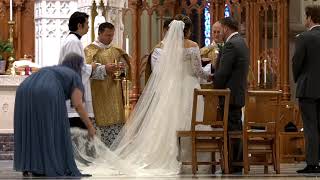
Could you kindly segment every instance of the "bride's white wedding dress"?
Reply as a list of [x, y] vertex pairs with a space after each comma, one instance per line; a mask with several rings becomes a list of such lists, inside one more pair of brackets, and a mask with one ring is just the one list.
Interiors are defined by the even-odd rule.
[[171, 24], [166, 36], [162, 53], [159, 59], [159, 63], [155, 68], [135, 108], [126, 124], [109, 150], [97, 137], [92, 141], [87, 141], [87, 132], [76, 129], [72, 129], [72, 138], [74, 143], [75, 155], [79, 169], [83, 172], [91, 174], [95, 176], [121, 174], [137, 176], [144, 175], [165, 175], [178, 174], [182, 164], [177, 160], [178, 150], [176, 132], [178, 130], [190, 130], [192, 109], [193, 94], [194, 88], [200, 88], [199, 77], [207, 79], [209, 75], [202, 70], [200, 56], [200, 52], [198, 47], [184, 48], [183, 22], [174, 20]]

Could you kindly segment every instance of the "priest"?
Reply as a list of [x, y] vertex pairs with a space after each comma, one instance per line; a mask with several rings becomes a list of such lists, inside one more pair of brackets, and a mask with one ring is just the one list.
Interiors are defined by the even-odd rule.
[[[103, 80], [97, 80], [93, 79], [91, 82], [92, 98], [93, 107], [95, 116], [95, 120], [97, 127], [101, 132], [101, 138], [103, 142], [107, 145], [111, 145], [113, 141], [119, 132], [123, 125], [125, 121], [125, 114], [123, 92], [122, 85], [120, 80], [116, 80], [115, 76], [108, 76]], [[114, 26], [110, 22], [105, 22], [100, 24], [98, 30], [98, 36], [96, 40], [85, 48], [85, 52], [86, 62], [89, 64], [94, 63], [92, 62], [103, 64], [112, 63], [116, 63], [121, 66], [124, 73], [130, 80], [131, 71], [129, 59], [128, 55], [125, 51], [111, 43], [113, 39], [115, 30]]]

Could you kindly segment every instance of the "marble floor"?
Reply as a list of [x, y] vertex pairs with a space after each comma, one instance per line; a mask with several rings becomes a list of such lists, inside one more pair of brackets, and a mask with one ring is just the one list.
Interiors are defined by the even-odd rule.
[[[281, 174], [275, 174], [273, 171], [268, 174], [263, 174], [263, 167], [252, 167], [249, 175], [243, 175], [239, 174], [231, 175], [223, 175], [218, 172], [214, 175], [210, 174], [203, 173], [203, 172], [194, 176], [190, 174], [185, 174], [173, 176], [157, 177], [142, 177], [144, 178], [136, 177], [123, 176], [119, 177], [99, 177], [81, 178], [84, 179], [92, 179], [123, 180], [167, 180], [165, 179], [172, 180], [184, 180], [193, 179], [204, 180], [215, 179], [232, 180], [236, 179], [249, 180], [257, 180], [261, 179], [266, 180], [288, 180], [286, 179], [295, 180], [303, 180], [320, 179], [320, 174], [310, 174], [306, 175], [296, 174], [296, 170], [304, 167], [305, 166], [302, 162], [298, 164], [281, 164]], [[12, 170], [13, 161], [0, 161], [0, 179], [23, 179], [21, 173]], [[24, 178], [27, 179], [45, 179], [43, 178]], [[58, 178], [61, 179], [66, 179], [64, 178]]]

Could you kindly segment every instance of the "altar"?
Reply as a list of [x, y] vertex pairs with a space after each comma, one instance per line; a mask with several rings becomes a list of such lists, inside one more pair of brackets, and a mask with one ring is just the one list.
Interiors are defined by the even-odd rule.
[[12, 160], [13, 158], [14, 142], [13, 138], [13, 134], [14, 130], [13, 129], [14, 107], [16, 90], [17, 88], [20, 84], [27, 76], [18, 76], [4, 75], [0, 75], [0, 145], [1, 143], [0, 152], [0, 160]]
[[0, 78], [0, 134], [14, 133], [13, 132], [13, 127], [14, 107], [16, 89], [20, 84], [26, 77], [27, 76], [17, 76], [5, 75], [1, 75]]

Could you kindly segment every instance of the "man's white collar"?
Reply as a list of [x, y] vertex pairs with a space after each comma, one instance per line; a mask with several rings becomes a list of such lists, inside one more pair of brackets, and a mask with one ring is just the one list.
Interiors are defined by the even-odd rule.
[[235, 35], [240, 33], [236, 32], [233, 32], [235, 33], [230, 34], [228, 38], [227, 38], [225, 42], [227, 42]]
[[311, 30], [316, 27], [320, 27], [320, 25], [316, 25], [312, 26], [309, 30]]
[[97, 39], [98, 40], [96, 40], [92, 43], [101, 48], [106, 48], [107, 49], [111, 47], [111, 43], [107, 45], [104, 44]]

